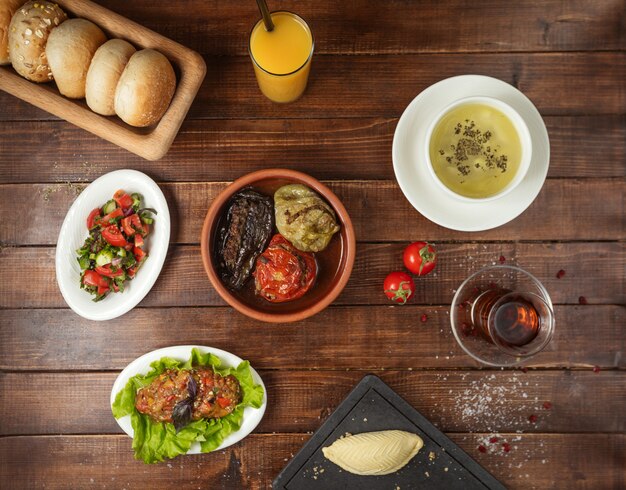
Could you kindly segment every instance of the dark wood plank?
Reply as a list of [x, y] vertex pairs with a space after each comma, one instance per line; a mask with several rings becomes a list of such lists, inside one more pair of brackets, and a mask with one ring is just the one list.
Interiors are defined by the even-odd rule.
[[[360, 54], [459, 51], [496, 51], [605, 50], [626, 48], [626, 38], [620, 19], [626, 15], [626, 9], [620, 0], [607, 0], [592, 2], [577, 0], [564, 3], [554, 0], [516, 2], [504, 8], [498, 0], [488, 0], [479, 4], [463, 1], [448, 9], [435, 0], [416, 2], [402, 0], [383, 8], [374, 0], [335, 3], [331, 0], [322, 0], [317, 2], [276, 2], [271, 8], [292, 10], [304, 17], [310, 25], [316, 38], [316, 53]], [[221, 55], [228, 54], [247, 55], [248, 34], [260, 15], [253, 5], [236, 2], [211, 2], [211, 9], [196, 1], [187, 0], [165, 5], [156, 10], [148, 1], [103, 0], [100, 4], [205, 54]], [[193, 24], [189, 24], [189, 14], [194, 16]]]
[[[373, 371], [444, 432], [542, 432], [618, 433], [626, 431], [626, 422], [621, 409], [626, 401], [626, 377], [620, 371], [588, 372], [569, 371], [524, 372], [394, 371]], [[0, 435], [122, 433], [111, 414], [109, 402], [110, 390], [118, 373], [9, 373], [0, 375], [0, 410], [4, 417]], [[257, 430], [265, 433], [314, 431], [345, 397], [364, 375], [361, 371], [292, 371], [260, 371], [272, 402]], [[535, 424], [529, 421], [530, 414], [537, 417]], [[543, 408], [546, 401], [552, 404], [550, 409]]]
[[[538, 244], [530, 243], [440, 244], [437, 271], [418, 281], [415, 302], [421, 304], [449, 304], [456, 288], [472, 272], [497, 261], [500, 256], [508, 257], [510, 263], [518, 264], [538, 277], [550, 292], [553, 302], [575, 304], [582, 294], [591, 304], [625, 304], [626, 278], [623, 272], [626, 265], [626, 244], [618, 242], [594, 243], [554, 243]], [[37, 308], [64, 307], [65, 303], [53, 278], [55, 248], [5, 248], [0, 255], [0, 308]], [[171, 246], [165, 266], [152, 290], [140, 304], [144, 307], [177, 306], [208, 306], [225, 304], [210, 284], [202, 264], [199, 246]], [[382, 283], [388, 272], [402, 268], [401, 257], [405, 244], [374, 244], [360, 243], [350, 281], [335, 303], [347, 305], [388, 304], [388, 300], [382, 292]], [[556, 274], [561, 268], [568, 272], [566, 281], [557, 279]]]
[[[402, 241], [424, 239], [439, 241], [476, 239], [487, 240], [517, 240], [521, 237], [527, 240], [616, 240], [626, 238], [625, 202], [623, 197], [626, 193], [626, 180], [612, 179], [581, 180], [577, 179], [548, 180], [538, 198], [522, 215], [503, 226], [477, 234], [455, 231], [440, 227], [422, 216], [408, 203], [395, 181], [333, 181], [328, 183], [345, 205], [355, 226], [357, 240], [362, 241]], [[52, 184], [0, 185], [0, 243], [17, 245], [50, 245], [56, 243], [60, 227], [71, 204], [85, 184]], [[206, 212], [214, 197], [225, 187], [227, 183], [170, 183], [161, 186], [168, 200], [173, 224], [171, 242], [184, 244], [199, 243], [201, 230]], [[20, 203], [22, 211], [15, 213], [15, 203]]]
[[[149, 351], [175, 344], [207, 345], [227, 350], [251, 361], [255, 367], [263, 369], [367, 369], [474, 368], [479, 365], [461, 350], [451, 333], [447, 306], [407, 306], [347, 307], [331, 306], [316, 316], [295, 324], [272, 325], [262, 324], [241, 315], [231, 308], [137, 308], [118, 320], [94, 322], [83, 319], [68, 309], [50, 310], [0, 310], [0, 370], [121, 370], [132, 360]], [[555, 306], [556, 325], [555, 336], [546, 349], [527, 364], [532, 367], [571, 368], [591, 369], [597, 365], [603, 369], [626, 368], [626, 360], [623, 355], [626, 345], [622, 327], [626, 322], [626, 308], [622, 306]], [[420, 322], [422, 314], [427, 314], [427, 323]]]
[[[366, 117], [398, 117], [413, 98], [430, 85], [444, 78], [470, 73], [489, 75], [501, 79], [518, 87], [533, 101], [543, 115], [577, 115], [626, 114], [626, 92], [623, 81], [626, 77], [626, 56], [621, 52], [589, 52], [585, 53], [455, 54], [349, 56], [329, 55], [316, 57], [313, 63], [308, 89], [301, 100], [294, 104], [275, 104], [264, 98], [258, 89], [249, 57], [206, 57], [208, 73], [188, 116], [193, 119], [325, 118]], [[5, 93], [0, 93], [0, 120], [10, 121], [54, 118]]]
[[[171, 150], [161, 161], [149, 162], [65, 122], [56, 121], [0, 123], [0, 131], [4, 136], [0, 143], [0, 183], [90, 181], [104, 173], [123, 168], [133, 168], [147, 173], [159, 181], [213, 181], [232, 180], [246, 173], [269, 165], [297, 169], [324, 179], [394, 179], [391, 157], [391, 146], [397, 119], [368, 118], [364, 119], [251, 120], [188, 120], [183, 126]], [[626, 116], [549, 117], [545, 118], [550, 137], [551, 153], [549, 177], [626, 177], [624, 158], [626, 152]]]
[[[209, 487], [229, 490], [236, 488], [270, 488], [272, 480], [309, 437], [305, 434], [281, 434], [271, 435], [253, 434], [237, 445], [211, 454], [180, 457], [169, 463], [148, 466], [133, 460], [129, 438], [123, 435], [81, 436], [7, 437], [0, 439], [0, 481], [11, 482], [22, 488], [40, 487], [66, 489], [69, 481], [78, 488], [92, 487], [99, 488], [166, 488], [196, 489]], [[477, 448], [489, 434], [452, 434], [451, 438], [510, 489], [525, 489], [529, 487], [564, 489], [578, 488], [599, 490], [623, 488], [626, 483], [622, 466], [626, 445], [626, 436], [622, 434], [500, 434], [502, 440], [510, 441], [512, 449], [507, 453], [481, 454]], [[425, 471], [445, 471], [436, 460]]]

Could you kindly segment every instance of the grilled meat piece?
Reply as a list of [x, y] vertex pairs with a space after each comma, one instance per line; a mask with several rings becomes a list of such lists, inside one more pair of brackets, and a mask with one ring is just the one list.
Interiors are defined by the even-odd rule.
[[256, 259], [266, 247], [272, 232], [274, 223], [274, 216], [272, 199], [247, 187], [234, 195], [227, 204], [227, 208], [218, 225], [216, 238], [215, 259], [221, 279], [230, 289], [237, 290], [241, 288], [250, 276], [255, 263]]
[[135, 402], [135, 407], [140, 413], [148, 415], [157, 422], [173, 423], [173, 415], [174, 407], [179, 403], [187, 400], [191, 397], [188, 389], [190, 375], [194, 380], [197, 388], [195, 397], [192, 397], [193, 408], [191, 418], [197, 420], [204, 418], [221, 418], [233, 412], [237, 405], [241, 402], [242, 394], [239, 382], [233, 375], [222, 376], [209, 368], [197, 368], [190, 370], [181, 370], [169, 369], [160, 375], [150, 384], [137, 391]]

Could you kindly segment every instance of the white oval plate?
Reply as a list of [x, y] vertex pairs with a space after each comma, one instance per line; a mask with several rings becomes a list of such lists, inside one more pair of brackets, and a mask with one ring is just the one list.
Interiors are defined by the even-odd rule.
[[[543, 119], [531, 101], [521, 92], [514, 87], [498, 79], [477, 75], [464, 75], [446, 79], [432, 85], [420, 93], [409, 105], [401, 116], [394, 134], [392, 154], [395, 175], [402, 192], [415, 209], [431, 221], [448, 228], [461, 231], [481, 231], [501, 226], [521, 214], [533, 201], [539, 193], [547, 175], [550, 156], [549, 139]], [[516, 110], [527, 124], [532, 140], [532, 155], [529, 169], [525, 177], [515, 189], [500, 198], [480, 203], [464, 202], [445, 193], [435, 181], [422, 157], [427, 128], [440, 111], [456, 100], [473, 96], [485, 96], [500, 99]]]
[[[138, 374], [145, 374], [149, 372], [151, 363], [164, 357], [169, 357], [183, 361], [189, 360], [192, 348], [196, 348], [205, 353], [209, 352], [220, 358], [223, 367], [236, 367], [244, 360], [224, 350], [205, 346], [184, 345], [163, 348], [147, 353], [131, 362], [120, 374], [114, 382], [110, 398], [110, 404], [113, 405], [116, 395], [127, 383], [130, 378]], [[244, 410], [243, 421], [240, 429], [227, 436], [216, 450], [223, 449], [240, 441], [256, 428], [264, 416], [267, 404], [267, 393], [264, 383], [256, 370], [251, 367], [252, 376], [255, 383], [261, 385], [264, 391], [263, 402], [260, 408], [246, 407]], [[129, 415], [115, 419], [124, 432], [132, 438], [134, 434]], [[199, 442], [194, 442], [187, 454], [201, 454]]]
[[[162, 268], [168, 250], [170, 234], [170, 214], [164, 195], [156, 183], [146, 175], [136, 170], [118, 170], [101, 176], [84, 189], [71, 206], [62, 225], [57, 243], [55, 263], [57, 283], [68, 306], [79, 315], [90, 320], [109, 320], [125, 314], [139, 303], [152, 288]], [[146, 246], [149, 256], [133, 280], [126, 283], [124, 292], [109, 295], [99, 302], [92, 302], [92, 295], [79, 287], [81, 270], [77, 260], [76, 250], [81, 248], [88, 235], [86, 224], [86, 218], [92, 210], [105, 204], [119, 188], [129, 193], [137, 192], [143, 196], [142, 207], [155, 209], [157, 213], [153, 227], [146, 240]]]

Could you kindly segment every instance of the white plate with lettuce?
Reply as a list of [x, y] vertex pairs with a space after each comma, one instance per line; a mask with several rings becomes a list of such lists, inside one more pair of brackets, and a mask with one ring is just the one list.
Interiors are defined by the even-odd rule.
[[[136, 459], [149, 463], [155, 463], [184, 454], [199, 454], [225, 448], [240, 441], [256, 428], [263, 416], [267, 405], [267, 397], [265, 387], [261, 378], [248, 362], [226, 351], [210, 347], [185, 345], [162, 348], [146, 354], [134, 360], [119, 375], [113, 385], [110, 400], [113, 414], [118, 424], [133, 440], [132, 445]], [[156, 377], [167, 369], [188, 369], [194, 366], [213, 367], [214, 371], [224, 376], [231, 374], [238, 378], [243, 394], [242, 400], [232, 413], [219, 419], [201, 419], [190, 423], [177, 432], [173, 424], [154, 422], [149, 416], [139, 413], [134, 406], [136, 393], [138, 389], [151, 383]]]

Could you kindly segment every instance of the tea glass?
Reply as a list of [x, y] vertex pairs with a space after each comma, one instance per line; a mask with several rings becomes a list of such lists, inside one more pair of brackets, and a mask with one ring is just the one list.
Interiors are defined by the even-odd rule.
[[[555, 324], [552, 302], [547, 291], [540, 281], [531, 274], [518, 267], [505, 265], [495, 265], [486, 267], [474, 273], [463, 282], [455, 293], [451, 306], [450, 319], [453, 333], [461, 348], [474, 359], [484, 364], [495, 366], [513, 366], [531, 358], [546, 347], [554, 334]], [[495, 328], [495, 318], [500, 307], [509, 300], [521, 296], [537, 313], [537, 326], [536, 335], [524, 345], [512, 345], [502, 341]]]

